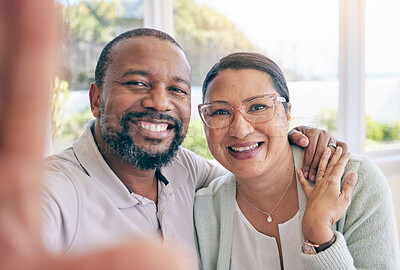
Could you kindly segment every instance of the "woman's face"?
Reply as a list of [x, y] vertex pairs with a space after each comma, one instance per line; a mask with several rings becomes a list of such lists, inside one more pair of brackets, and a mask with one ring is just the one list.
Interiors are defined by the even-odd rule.
[[[278, 165], [285, 149], [288, 145], [287, 136], [288, 126], [290, 118], [290, 103], [288, 112], [285, 112], [282, 102], [275, 102], [275, 110], [273, 118], [267, 122], [253, 124], [247, 121], [237, 109], [233, 116], [233, 120], [230, 125], [224, 128], [215, 129], [211, 129], [205, 126], [206, 136], [210, 151], [217, 161], [238, 177], [243, 178], [251, 178], [259, 176], [276, 164]], [[217, 76], [208, 86], [205, 98], [205, 103], [218, 102], [228, 103], [236, 108], [240, 106], [243, 101], [255, 96], [270, 94], [275, 94], [279, 96], [273, 86], [272, 80], [268, 74], [257, 70], [249, 69], [234, 70], [228, 69], [220, 72]]]

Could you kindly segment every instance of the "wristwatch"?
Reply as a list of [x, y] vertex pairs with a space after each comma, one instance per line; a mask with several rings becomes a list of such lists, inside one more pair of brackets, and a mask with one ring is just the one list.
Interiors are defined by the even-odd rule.
[[306, 254], [316, 254], [327, 249], [328, 248], [335, 242], [336, 238], [335, 234], [332, 239], [329, 241], [323, 244], [317, 245], [319, 244], [315, 244], [308, 240], [305, 241], [302, 245], [303, 252]]

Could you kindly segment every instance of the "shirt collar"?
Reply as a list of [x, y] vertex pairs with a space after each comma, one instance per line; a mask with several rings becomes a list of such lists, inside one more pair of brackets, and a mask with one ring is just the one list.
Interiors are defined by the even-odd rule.
[[108, 165], [100, 153], [91, 131], [91, 126], [95, 124], [93, 119], [87, 125], [85, 130], [83, 133], [73, 145], [73, 149], [77, 159], [81, 165], [86, 171], [94, 182], [114, 203], [119, 208], [127, 208], [140, 203], [137, 199], [130, 195], [129, 191], [123, 183], [115, 174]]
[[[74, 142], [73, 147], [74, 152], [78, 161], [95, 183], [114, 203], [119, 208], [127, 208], [140, 203], [135, 197], [131, 195], [129, 191], [123, 183], [110, 168], [103, 158], [94, 139], [91, 128], [94, 124], [94, 120], [91, 120], [87, 125], [85, 130], [78, 140]], [[171, 185], [172, 192], [174, 192], [182, 186], [187, 179], [188, 173], [184, 165], [176, 158], [175, 158], [169, 166], [156, 171], [157, 178], [166, 186]], [[159, 193], [164, 191], [159, 189]]]

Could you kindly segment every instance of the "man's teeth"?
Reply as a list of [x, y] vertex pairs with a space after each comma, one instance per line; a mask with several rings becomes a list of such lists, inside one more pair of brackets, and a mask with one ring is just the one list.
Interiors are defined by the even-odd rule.
[[166, 130], [168, 126], [168, 124], [146, 124], [142, 123], [140, 124], [141, 128], [154, 132], [161, 132]]
[[257, 148], [258, 147], [258, 143], [254, 143], [256, 144], [244, 147], [232, 147], [230, 148], [236, 152], [239, 152], [253, 150]]

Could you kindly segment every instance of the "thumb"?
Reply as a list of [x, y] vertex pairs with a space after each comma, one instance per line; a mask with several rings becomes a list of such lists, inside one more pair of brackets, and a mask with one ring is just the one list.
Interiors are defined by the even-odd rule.
[[288, 134], [288, 138], [291, 143], [294, 144], [295, 144], [301, 147], [305, 147], [308, 146], [309, 142], [308, 138], [301, 132], [295, 129], [292, 129]]
[[346, 178], [343, 184], [341, 193], [340, 197], [341, 197], [346, 200], [351, 201], [351, 197], [356, 185], [358, 178], [358, 174], [353, 172], [349, 175]]
[[296, 170], [298, 177], [300, 183], [306, 196], [307, 199], [311, 193], [313, 188], [311, 186], [305, 178], [301, 169], [296, 169]]

